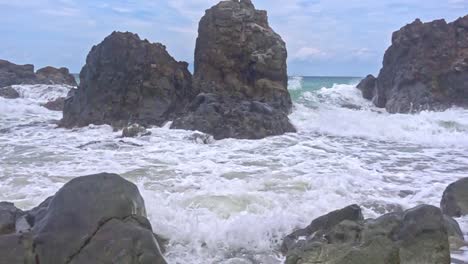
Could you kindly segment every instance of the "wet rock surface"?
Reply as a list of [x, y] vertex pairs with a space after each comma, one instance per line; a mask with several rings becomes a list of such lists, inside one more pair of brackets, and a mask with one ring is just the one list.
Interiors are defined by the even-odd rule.
[[452, 217], [459, 217], [463, 216], [468, 215], [468, 178], [463, 178], [458, 181], [451, 184], [447, 187], [443, 194], [441, 202], [441, 208], [444, 213], [445, 214]]
[[36, 73], [37, 78], [41, 83], [48, 84], [63, 84], [73, 86], [77, 86], [77, 84], [74, 76], [70, 74], [69, 70], [68, 69], [63, 67], [61, 68], [56, 68], [49, 66], [38, 70]]
[[427, 205], [422, 205], [403, 212], [392, 213], [384, 215], [376, 219], [363, 220], [359, 206], [354, 205], [321, 217], [313, 221], [311, 225], [304, 229], [299, 230], [286, 237], [283, 244], [283, 250], [287, 258], [285, 263], [292, 264], [331, 263], [336, 264], [343, 263], [352, 264], [371, 263], [394, 264], [419, 263], [450, 264], [450, 250], [449, 237], [460, 238], [459, 227], [455, 221], [443, 215], [440, 209]]
[[418, 19], [393, 34], [392, 39], [392, 44], [386, 52], [381, 70], [376, 80], [371, 77], [365, 78], [357, 88], [362, 89], [364, 98], [372, 100], [377, 107], [385, 108], [391, 113], [412, 113], [424, 110], [443, 110], [453, 106], [468, 107], [468, 15], [449, 24], [444, 20], [438, 20], [428, 23], [423, 23]]
[[144, 125], [162, 125], [173, 118], [184, 109], [186, 105], [195, 95], [191, 83], [191, 75], [187, 68], [188, 64], [184, 62], [178, 62], [170, 56], [162, 44], [141, 40], [138, 35], [127, 32], [114, 32], [98, 45], [93, 47], [80, 74], [80, 85], [73, 96], [65, 102], [64, 115], [61, 125], [68, 128], [86, 126], [90, 124], [100, 125], [107, 124], [121, 128], [133, 123]]
[[0, 97], [2, 97], [8, 99], [16, 99], [20, 97], [20, 94], [15, 89], [10, 86], [6, 86], [8, 87], [4, 87], [0, 88]]
[[70, 181], [54, 195], [35, 208], [27, 212], [21, 213], [10, 204], [2, 203], [0, 207], [0, 217], [6, 212], [14, 212], [15, 217], [8, 215], [9, 224], [14, 217], [17, 224], [24, 220], [28, 227], [14, 230], [10, 228], [0, 236], [0, 251], [3, 263], [15, 264], [20, 263], [48, 263], [52, 264], [73, 263], [166, 263], [162, 255], [157, 239], [147, 218], [144, 202], [136, 186], [117, 175], [104, 173], [96, 175], [76, 178]]

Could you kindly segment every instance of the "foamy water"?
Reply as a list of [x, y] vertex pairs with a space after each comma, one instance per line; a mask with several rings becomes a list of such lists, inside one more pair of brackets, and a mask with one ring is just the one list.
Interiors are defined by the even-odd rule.
[[[66, 182], [76, 176], [105, 172], [118, 173], [137, 184], [145, 199], [149, 217], [156, 232], [171, 239], [166, 257], [169, 263], [282, 263], [282, 258], [278, 252], [281, 239], [295, 228], [307, 226], [312, 219], [333, 210], [355, 203], [364, 206], [366, 217], [374, 217], [398, 207], [405, 209], [424, 203], [438, 206], [444, 189], [449, 183], [468, 175], [468, 110], [452, 109], [440, 113], [426, 112], [416, 115], [391, 115], [364, 100], [354, 85], [340, 84], [318, 90], [301, 89], [303, 79], [290, 82], [293, 91], [299, 94], [291, 120], [300, 132], [256, 141], [227, 139], [204, 145], [186, 139], [194, 132], [169, 130], [168, 126], [151, 129], [152, 135], [134, 139], [123, 139], [108, 126], [94, 126], [70, 130], [58, 129], [55, 124], [61, 117], [61, 113], [49, 111], [39, 104], [66, 94], [71, 87], [51, 86], [15, 86], [23, 98], [10, 100], [0, 98], [0, 200], [15, 202], [18, 207], [29, 209], [56, 192]], [[462, 223], [464, 231], [468, 231], [468, 222], [466, 218]]]

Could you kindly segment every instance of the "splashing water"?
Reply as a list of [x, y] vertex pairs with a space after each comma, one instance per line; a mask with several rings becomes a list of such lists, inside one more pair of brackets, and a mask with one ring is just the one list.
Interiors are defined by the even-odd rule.
[[[444, 112], [425, 112], [415, 115], [391, 115], [365, 101], [355, 86], [357, 78], [295, 77], [288, 82], [295, 105], [294, 112], [290, 117], [299, 132], [255, 141], [228, 139], [205, 145], [189, 141], [190, 131], [169, 130], [168, 126], [151, 129], [152, 135], [139, 138], [122, 140], [109, 126], [93, 126], [70, 130], [59, 129], [55, 124], [62, 115], [39, 106], [43, 102], [65, 95], [71, 87], [55, 86], [15, 86], [23, 98], [10, 100], [0, 98], [0, 178], [0, 200], [15, 202], [17, 206], [28, 209], [55, 193], [61, 186], [73, 177], [102, 172], [118, 173], [138, 185], [144, 197], [154, 231], [171, 239], [167, 254], [168, 263], [282, 263], [282, 258], [278, 251], [282, 238], [295, 228], [307, 226], [313, 218], [355, 202], [362, 205], [367, 217], [375, 217], [395, 207], [409, 208], [422, 203], [438, 205], [443, 191], [448, 184], [468, 174], [468, 110], [453, 108]], [[461, 219], [464, 231], [468, 230], [468, 219]]]

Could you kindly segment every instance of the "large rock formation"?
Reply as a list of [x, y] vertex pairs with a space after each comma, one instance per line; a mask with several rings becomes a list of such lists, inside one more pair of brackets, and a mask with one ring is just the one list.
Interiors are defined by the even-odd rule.
[[59, 69], [49, 66], [38, 70], [36, 73], [37, 78], [40, 83], [49, 84], [64, 84], [72, 86], [77, 86], [76, 80], [74, 76], [70, 74], [69, 70], [68, 69], [63, 67]]
[[137, 34], [114, 32], [101, 43], [93, 47], [80, 74], [80, 85], [74, 96], [67, 100], [65, 104], [62, 126], [67, 127], [108, 124], [118, 127], [123, 127], [131, 123], [137, 123], [143, 125], [161, 125], [173, 118], [182, 111], [190, 99], [195, 95], [191, 83], [191, 75], [187, 68], [188, 64], [184, 62], [177, 62], [168, 53], [162, 44], [153, 44], [146, 40], [141, 40]]
[[109, 174], [100, 174], [74, 179], [68, 183], [53, 196], [37, 207], [27, 212], [22, 212], [10, 204], [0, 204], [0, 225], [2, 232], [0, 232], [0, 263], [17, 264], [31, 264], [44, 263], [55, 264], [72, 263], [76, 264], [95, 263], [165, 264], [158, 242], [146, 217], [144, 202], [136, 186], [117, 175]]
[[368, 77], [360, 84], [360, 88], [364, 93], [364, 97], [372, 99], [375, 105], [386, 109], [392, 113], [410, 113], [425, 110], [442, 110], [454, 106], [468, 107], [468, 15], [451, 23], [447, 23], [443, 20], [438, 20], [428, 23], [422, 23], [419, 19], [394, 33], [392, 39], [392, 44], [386, 52], [383, 63], [383, 67], [376, 81], [372, 81], [373, 77]]
[[451, 184], [447, 187], [443, 194], [441, 202], [441, 208], [444, 213], [445, 214], [452, 217], [460, 217], [468, 215], [468, 178], [463, 178], [458, 181]]
[[8, 61], [4, 60], [0, 60], [0, 88], [12, 85], [29, 84], [63, 84], [67, 85], [76, 86], [76, 82], [74, 77], [69, 72], [68, 68], [62, 68], [58, 69], [53, 67], [46, 67], [39, 70], [35, 74], [34, 70], [34, 66], [29, 64], [25, 65], [17, 65]]
[[364, 263], [383, 264], [411, 264], [415, 263], [436, 264], [450, 264], [450, 251], [449, 236], [454, 236], [458, 239], [463, 239], [457, 223], [450, 218], [443, 216], [441, 210], [433, 206], [423, 205], [403, 212], [386, 214], [376, 219], [363, 220], [360, 208], [355, 205], [331, 213], [315, 220], [307, 228], [296, 231], [284, 239], [283, 250], [287, 255], [286, 264], [310, 264], [314, 263], [331, 264], [360, 264]]
[[[200, 103], [199, 97], [191, 106], [185, 116], [174, 122], [173, 128], [197, 130], [207, 133], [214, 133], [215, 138], [219, 139], [229, 137], [255, 139], [295, 131], [286, 115], [291, 112], [292, 104], [287, 88], [287, 68], [286, 64], [287, 52], [285, 44], [279, 35], [275, 33], [269, 25], [266, 11], [256, 10], [250, 0], [231, 0], [222, 2], [207, 10], [199, 25], [199, 34], [196, 45], [195, 60], [194, 86], [197, 90], [210, 95], [209, 103]], [[257, 111], [254, 105], [264, 104], [263, 110]], [[252, 134], [257, 129], [258, 133]]]

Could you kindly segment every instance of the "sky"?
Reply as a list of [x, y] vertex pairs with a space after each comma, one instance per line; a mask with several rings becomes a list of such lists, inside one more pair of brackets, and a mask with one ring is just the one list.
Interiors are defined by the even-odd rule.
[[[0, 59], [6, 59], [18, 64], [34, 64], [36, 69], [44, 66], [67, 67], [73, 72], [78, 73], [85, 62], [86, 56], [93, 45], [98, 44], [113, 31], [131, 31], [153, 42], [163, 43], [174, 58], [192, 63], [198, 24], [206, 9], [220, 1], [216, 0], [115, 0], [111, 1], [99, 0], [0, 0]], [[424, 22], [445, 18], [448, 22], [468, 14], [468, 0], [252, 0], [257, 8], [267, 10], [272, 28], [283, 37], [287, 44], [288, 52], [288, 70], [290, 75], [317, 76], [364, 76], [370, 73], [375, 74], [380, 70], [384, 53], [390, 44], [392, 32], [419, 18]]]

